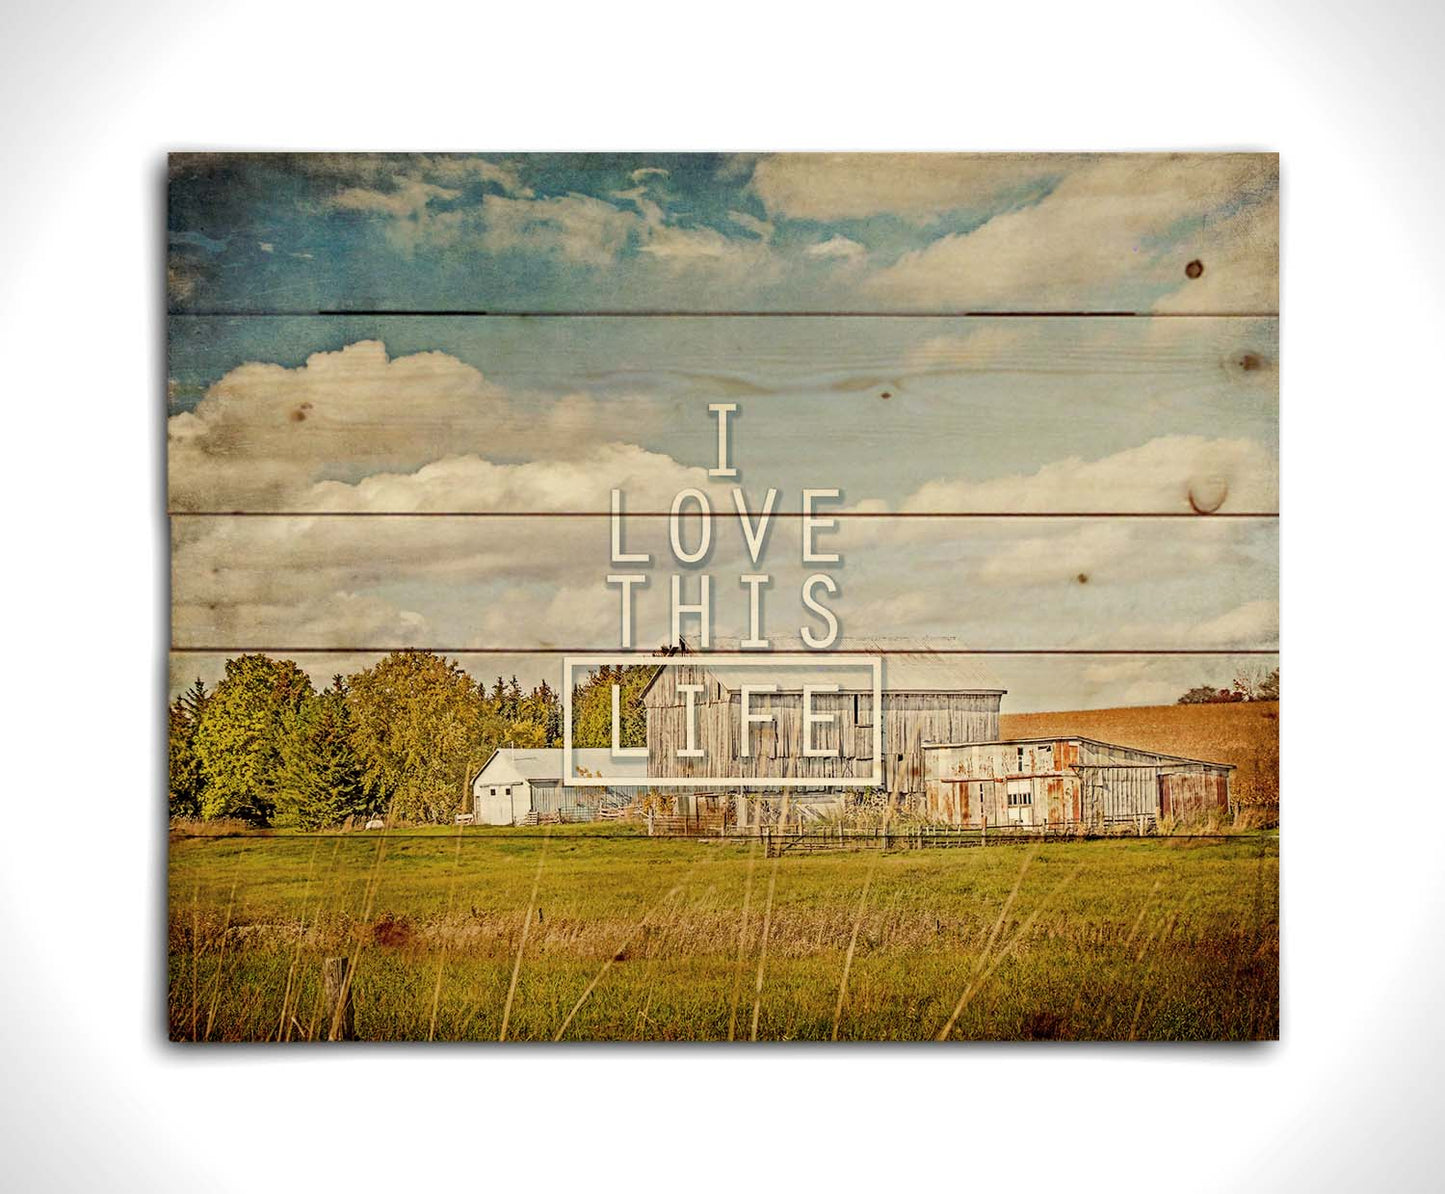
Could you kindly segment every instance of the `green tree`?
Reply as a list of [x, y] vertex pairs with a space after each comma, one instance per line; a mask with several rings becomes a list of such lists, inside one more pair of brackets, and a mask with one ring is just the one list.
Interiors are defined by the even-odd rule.
[[352, 722], [352, 738], [366, 783], [393, 815], [406, 820], [445, 821], [461, 808], [472, 772], [495, 746], [505, 741], [506, 723], [459, 665], [426, 650], [394, 651], [377, 664], [351, 678], [346, 695]]
[[612, 726], [611, 692], [614, 683], [620, 685], [619, 704], [620, 747], [641, 747], [646, 745], [646, 721], [641, 696], [655, 670], [655, 665], [604, 665], [573, 689], [574, 747], [604, 748], [611, 746]]
[[280, 745], [281, 766], [275, 796], [275, 824], [313, 830], [337, 825], [350, 816], [370, 812], [361, 764], [352, 742], [352, 725], [344, 677], [337, 675], [327, 690], [303, 702], [288, 718], [287, 731]]
[[171, 817], [200, 815], [204, 785], [204, 775], [200, 758], [195, 749], [195, 740], [201, 714], [209, 697], [203, 681], [198, 677], [194, 684], [171, 705], [168, 712], [169, 766], [169, 813]]
[[555, 693], [545, 681], [528, 692], [524, 691], [515, 675], [509, 685], [504, 683], [499, 676], [489, 692], [484, 686], [479, 688], [488, 717], [503, 726], [498, 744], [520, 748], [543, 748], [561, 745], [561, 721], [560, 704]]
[[231, 815], [258, 825], [270, 824], [281, 767], [280, 746], [292, 717], [314, 693], [311, 683], [294, 662], [256, 654], [227, 660], [225, 677], [204, 704], [194, 738], [194, 748], [202, 768], [201, 814], [208, 819]]

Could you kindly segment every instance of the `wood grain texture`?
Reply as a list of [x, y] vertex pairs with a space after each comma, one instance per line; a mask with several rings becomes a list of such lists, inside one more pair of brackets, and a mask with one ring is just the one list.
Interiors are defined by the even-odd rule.
[[[639, 650], [670, 640], [670, 576], [684, 576], [684, 602], [710, 576], [715, 635], [742, 634], [749, 610], [741, 575], [768, 573], [763, 632], [780, 641], [820, 625], [799, 598], [807, 574], [829, 573], [843, 636], [931, 639], [1006, 659], [1035, 709], [1165, 699], [1276, 651], [1278, 640], [1278, 160], [1272, 155], [206, 155], [175, 156], [170, 189], [169, 491], [174, 649], [185, 670], [253, 649], [298, 656], [315, 677], [364, 665], [385, 649], [422, 647], [454, 653], [480, 675], [495, 666], [554, 681], [559, 652], [617, 649], [620, 617], [609, 547], [612, 490], [624, 494], [626, 549], [652, 553], [632, 621]], [[672, 563], [666, 518], [676, 494], [691, 487], [708, 494], [713, 547], [697, 569]], [[801, 495], [806, 488], [838, 489], [837, 567], [801, 561]], [[749, 560], [732, 505], [735, 486], [755, 514], [769, 488], [779, 492], [762, 561]], [[732, 403], [735, 478], [709, 478], [716, 441], [709, 403]]]
[[1278, 158], [1271, 154], [391, 155], [210, 153], [171, 156], [169, 291], [172, 311], [266, 313], [370, 311], [601, 312], [1150, 312], [1207, 314], [1277, 312]]
[[[631, 511], [665, 511], [679, 486], [706, 483], [715, 438], [708, 403], [735, 402], [738, 481], [759, 500], [770, 485], [782, 490], [776, 510], [797, 512], [804, 485], [838, 486], [856, 511], [962, 512], [1273, 513], [1277, 508], [1278, 325], [1264, 319], [654, 319], [172, 319], [169, 507], [176, 512], [608, 512], [610, 487], [624, 488]], [[586, 466], [590, 485], [538, 460], [545, 455]], [[1039, 461], [1075, 461], [1041, 475]], [[661, 468], [663, 455], [689, 467]]]
[[[700, 601], [702, 575], [709, 577], [714, 635], [746, 634], [750, 594], [740, 577], [761, 571], [772, 579], [762, 595], [763, 632], [796, 638], [804, 624], [819, 634], [823, 624], [806, 610], [801, 595], [807, 576], [828, 573], [840, 590], [834, 598], [818, 592], [849, 636], [945, 636], [967, 647], [1010, 649], [1275, 649], [1278, 520], [965, 519], [851, 521], [817, 537], [815, 547], [840, 555], [836, 564], [804, 563], [799, 520], [775, 522], [754, 565], [739, 523], [713, 519], [708, 554], [699, 566], [683, 566], [673, 557], [669, 524], [654, 518], [630, 527], [625, 547], [651, 555], [647, 564], [613, 564], [609, 523], [597, 519], [451, 516], [366, 519], [310, 515], [257, 518], [175, 518], [172, 527], [173, 644], [181, 648], [354, 650], [412, 647], [522, 651], [538, 648], [613, 649], [622, 645], [620, 589], [605, 583], [609, 573], [636, 573], [648, 579], [633, 595], [633, 646], [646, 649], [671, 641], [671, 577], [678, 575], [683, 602]], [[700, 543], [699, 520], [685, 519], [680, 532], [686, 550]]]

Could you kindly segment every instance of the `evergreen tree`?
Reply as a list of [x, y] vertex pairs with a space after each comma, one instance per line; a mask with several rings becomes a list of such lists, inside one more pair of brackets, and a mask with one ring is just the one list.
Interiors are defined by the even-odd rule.
[[198, 678], [194, 684], [171, 705], [168, 712], [169, 764], [169, 813], [170, 817], [199, 816], [201, 811], [204, 776], [200, 758], [195, 749], [195, 739], [200, 717], [209, 696], [202, 680]]
[[352, 742], [352, 725], [344, 678], [337, 674], [327, 690], [307, 700], [289, 716], [287, 730], [280, 747], [281, 765], [275, 797], [275, 825], [312, 829], [336, 826], [350, 816], [370, 812], [361, 764]]

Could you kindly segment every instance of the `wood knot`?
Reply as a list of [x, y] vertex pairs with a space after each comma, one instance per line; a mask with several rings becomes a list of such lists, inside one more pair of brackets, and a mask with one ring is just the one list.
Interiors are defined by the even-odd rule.
[[1185, 274], [1191, 280], [1199, 278], [1204, 273], [1204, 264], [1198, 259], [1193, 259], [1185, 266]]
[[1263, 364], [1262, 359], [1257, 355], [1253, 353], [1244, 353], [1239, 360], [1239, 364], [1240, 368], [1246, 371], [1254, 371], [1260, 369]]
[[890, 391], [883, 391], [880, 395], [881, 398], [885, 400], [889, 399], [893, 396]]
[[1082, 585], [1087, 584], [1089, 580], [1089, 575], [1084, 572], [1079, 572], [1075, 578], [1077, 582]]
[[1221, 508], [1228, 494], [1229, 488], [1227, 480], [1220, 477], [1207, 477], [1191, 483], [1188, 492], [1188, 502], [1196, 514], [1213, 514]]

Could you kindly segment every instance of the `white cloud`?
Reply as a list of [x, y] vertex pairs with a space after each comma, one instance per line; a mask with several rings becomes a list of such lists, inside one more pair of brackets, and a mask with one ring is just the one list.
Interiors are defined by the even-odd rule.
[[446, 221], [438, 222], [438, 214], [432, 210], [432, 202], [457, 200], [462, 192], [413, 178], [397, 178], [393, 189], [384, 191], [369, 187], [345, 187], [330, 199], [331, 205], [340, 209], [391, 217], [386, 227], [388, 239], [401, 251], [409, 253], [425, 241], [436, 238], [438, 229], [447, 225]]
[[[646, 415], [648, 402], [623, 396], [604, 405], [587, 395], [532, 395], [521, 405], [473, 367], [443, 352], [425, 352], [392, 359], [382, 343], [364, 340], [336, 352], [316, 353], [298, 368], [249, 362], [232, 370], [213, 385], [193, 411], [171, 416], [168, 429], [171, 508], [179, 510], [308, 510], [319, 500], [336, 501], [334, 488], [311, 486], [326, 479], [395, 472], [470, 454], [479, 461], [510, 455], [544, 460], [607, 449], [605, 442]], [[411, 494], [427, 492], [425, 478], [407, 482]], [[613, 460], [607, 466], [625, 473], [624, 462]]]
[[1275, 512], [1278, 500], [1278, 467], [1276, 458], [1262, 445], [1250, 439], [1214, 439], [1198, 436], [1166, 436], [1095, 461], [1072, 457], [1047, 464], [1034, 472], [976, 481], [959, 478], [931, 480], [903, 502], [903, 511], [1203, 513], [1230, 512]]
[[979, 583], [1022, 591], [1034, 587], [1076, 587], [1093, 595], [1104, 589], [1120, 589], [1133, 594], [1136, 601], [1148, 601], [1152, 586], [1206, 573], [1227, 574], [1232, 584], [1259, 577], [1246, 568], [1242, 549], [1255, 528], [1220, 520], [1199, 519], [1176, 525], [1149, 520], [1101, 520], [1025, 523], [1009, 532], [997, 531], [1001, 546], [985, 557], [976, 571]]
[[232, 370], [213, 385], [194, 410], [169, 419], [170, 500], [173, 509], [284, 509], [306, 486], [332, 468], [345, 467], [363, 473], [386, 467], [408, 467], [455, 452], [459, 446], [482, 439], [499, 421], [505, 425], [510, 410], [506, 395], [475, 369], [443, 353], [431, 352], [391, 359], [380, 342], [366, 340], [334, 352], [313, 354], [300, 368], [250, 362]]
[[531, 251], [552, 254], [590, 266], [606, 266], [614, 261], [639, 223], [638, 217], [598, 198], [574, 193], [550, 198], [527, 199], [488, 195], [483, 197], [477, 234], [479, 245], [488, 252]]
[[1064, 156], [917, 154], [785, 154], [762, 158], [754, 168], [751, 185], [772, 215], [826, 222], [891, 214], [924, 224], [952, 210], [986, 207], [1004, 193], [1039, 185], [1088, 159]]
[[751, 232], [761, 240], [767, 242], [772, 240], [775, 230], [771, 222], [759, 219], [745, 212], [730, 209], [727, 214], [730, 220]]
[[736, 275], [749, 274], [754, 280], [774, 271], [777, 262], [764, 241], [731, 238], [708, 226], [686, 228], [670, 225], [659, 225], [650, 228], [646, 238], [640, 247], [640, 252], [674, 270], [680, 270], [700, 266], [724, 269]]
[[446, 157], [424, 156], [415, 160], [416, 174], [449, 185], [462, 185], [473, 180], [498, 186], [506, 195], [529, 199], [535, 192], [521, 181], [519, 168], [513, 164], [472, 157]]
[[674, 494], [684, 487], [709, 488], [705, 468], [683, 466], [667, 456], [623, 443], [602, 443], [565, 460], [547, 459], [501, 465], [474, 455], [445, 457], [410, 473], [377, 473], [353, 483], [330, 481], [314, 484], [305, 495], [305, 509], [326, 512], [379, 511], [608, 511], [611, 488], [624, 491], [628, 507], [635, 510], [668, 510]]
[[[1277, 305], [1277, 197], [1271, 160], [1250, 154], [1211, 157], [1103, 158], [1070, 173], [1041, 201], [1000, 213], [972, 232], [947, 234], [908, 254], [868, 279], [864, 287], [880, 299], [900, 305], [1011, 309], [1022, 307], [1072, 309], [1086, 296], [1112, 294], [1127, 297], [1159, 290], [1178, 292], [1176, 302], [1197, 310], [1270, 311]], [[1183, 269], [1195, 257], [1204, 263], [1208, 288], [1193, 288]], [[1256, 202], [1239, 210], [1233, 210], [1242, 197]], [[1193, 222], [1198, 226], [1191, 234], [1178, 233]]]
[[809, 246], [805, 251], [806, 255], [813, 258], [841, 260], [848, 262], [856, 262], [866, 256], [867, 250], [862, 244], [841, 235], [835, 235], [826, 240]]

